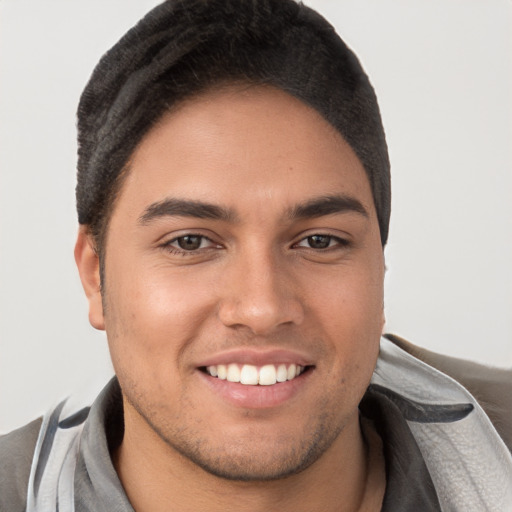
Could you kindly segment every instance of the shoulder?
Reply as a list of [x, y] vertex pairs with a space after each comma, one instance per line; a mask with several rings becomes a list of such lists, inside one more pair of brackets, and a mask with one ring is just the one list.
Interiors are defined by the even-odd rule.
[[26, 507], [26, 496], [32, 460], [42, 419], [40, 418], [20, 428], [0, 437], [0, 511], [17, 512], [23, 512]]
[[496, 368], [466, 360], [439, 354], [419, 347], [395, 335], [386, 334], [385, 337], [404, 350], [418, 359], [448, 375], [464, 386], [475, 398], [487, 414], [510, 451], [512, 451], [512, 368]]

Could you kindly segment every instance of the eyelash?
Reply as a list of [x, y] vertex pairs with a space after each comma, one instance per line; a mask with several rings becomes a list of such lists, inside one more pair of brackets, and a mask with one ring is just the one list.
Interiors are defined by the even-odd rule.
[[[191, 256], [199, 254], [201, 252], [215, 248], [214, 246], [220, 247], [220, 245], [215, 243], [209, 238], [207, 236], [196, 233], [188, 233], [174, 238], [164, 243], [160, 246], [171, 254], [176, 255], [187, 256]], [[172, 244], [184, 239], [196, 237], [200, 239], [200, 246], [196, 249], [192, 249], [188, 250], [183, 248], [174, 247]], [[200, 247], [205, 242], [209, 242], [213, 245], [210, 247]]]
[[[183, 256], [192, 256], [197, 255], [209, 250], [221, 247], [220, 244], [216, 244], [209, 238], [207, 236], [196, 233], [189, 233], [176, 237], [162, 244], [161, 247], [171, 254]], [[292, 248], [296, 248], [300, 247], [317, 252], [326, 252], [335, 250], [338, 248], [345, 248], [350, 246], [350, 242], [347, 240], [331, 234], [318, 232], [319, 233], [313, 233], [301, 239], [296, 243], [292, 245]], [[182, 248], [175, 247], [171, 244], [177, 243], [181, 240], [196, 237], [200, 239], [200, 244], [198, 248], [189, 250]], [[299, 245], [315, 237], [323, 237], [328, 238], [328, 246], [323, 248], [319, 248], [304, 246]], [[200, 247], [205, 242], [210, 242], [211, 246], [207, 247]], [[331, 245], [332, 241], [336, 244]]]
[[[295, 247], [299, 246], [304, 248], [314, 250], [312, 251], [326, 252], [330, 250], [336, 250], [336, 248], [341, 248], [348, 247], [351, 243], [347, 240], [339, 237], [328, 233], [323, 233], [313, 233], [303, 238], [293, 246]], [[327, 238], [329, 239], [327, 247], [323, 248], [316, 248], [312, 247], [300, 246], [301, 243], [310, 239], [313, 239], [314, 237]], [[335, 242], [335, 245], [331, 246], [331, 242]]]

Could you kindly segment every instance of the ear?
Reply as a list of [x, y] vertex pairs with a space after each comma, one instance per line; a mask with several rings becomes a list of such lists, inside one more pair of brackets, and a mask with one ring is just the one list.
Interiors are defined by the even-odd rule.
[[81, 225], [79, 231], [75, 247], [74, 254], [82, 285], [89, 303], [89, 320], [92, 326], [99, 330], [104, 330], [105, 326], [101, 288], [99, 257], [97, 253], [93, 239], [89, 231], [88, 226]]
[[[384, 296], [382, 298], [382, 308], [381, 329], [381, 334], [385, 332], [386, 325], [385, 306], [384, 300]], [[387, 267], [384, 252], [383, 254], [383, 278], [384, 278], [387, 272]], [[383, 294], [384, 295], [384, 291]]]
[[381, 333], [382, 335], [385, 331], [386, 319], [384, 309], [384, 305], [382, 309], [381, 327]]

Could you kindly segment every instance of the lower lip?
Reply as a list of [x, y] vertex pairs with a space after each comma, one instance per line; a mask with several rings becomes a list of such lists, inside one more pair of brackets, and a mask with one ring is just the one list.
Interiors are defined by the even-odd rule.
[[213, 377], [203, 372], [198, 370], [200, 375], [212, 391], [226, 401], [237, 407], [252, 409], [261, 409], [277, 407], [287, 402], [297, 395], [309, 379], [313, 369], [310, 369], [292, 380], [268, 386], [256, 385], [244, 385], [239, 383], [235, 383]]

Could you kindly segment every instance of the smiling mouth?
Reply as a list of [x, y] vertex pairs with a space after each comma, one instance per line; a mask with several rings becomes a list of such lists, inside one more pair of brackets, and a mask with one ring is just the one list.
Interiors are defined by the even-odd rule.
[[261, 366], [246, 364], [241, 365], [234, 363], [229, 364], [222, 364], [203, 367], [200, 369], [212, 377], [230, 382], [251, 386], [268, 386], [293, 380], [311, 368], [310, 366], [302, 366], [294, 364], [269, 364]]

